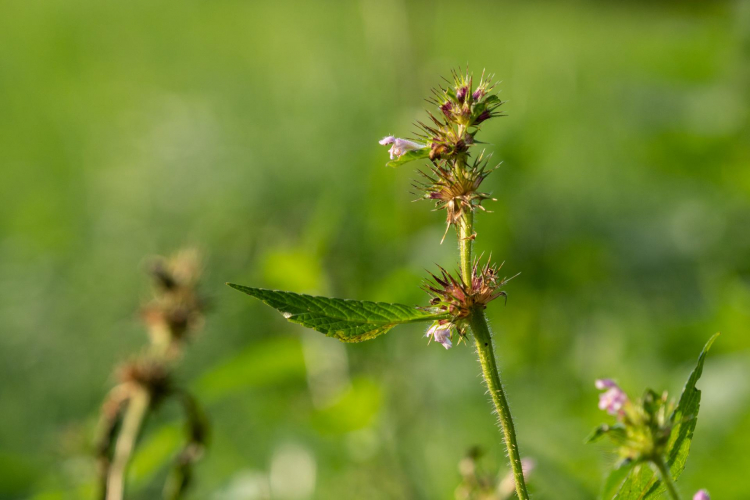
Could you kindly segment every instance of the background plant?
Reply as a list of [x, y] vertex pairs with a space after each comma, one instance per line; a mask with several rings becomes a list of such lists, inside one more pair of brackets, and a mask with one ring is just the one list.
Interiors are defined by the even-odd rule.
[[[594, 431], [587, 441], [593, 442], [607, 435], [615, 445], [620, 459], [604, 483], [601, 497], [605, 499], [631, 500], [657, 498], [662, 494], [674, 500], [682, 498], [676, 482], [685, 468], [698, 419], [702, 394], [695, 386], [701, 377], [707, 354], [718, 334], [709, 339], [698, 359], [697, 365], [690, 375], [677, 402], [670, 400], [666, 391], [660, 395], [648, 388], [640, 399], [633, 400], [611, 379], [596, 380], [597, 389], [605, 391], [600, 397], [599, 408], [616, 417], [614, 425], [603, 424]], [[694, 495], [701, 500], [710, 500], [704, 489]]]
[[197, 400], [177, 383], [173, 376], [174, 367], [181, 357], [186, 344], [202, 325], [205, 305], [196, 288], [201, 269], [197, 254], [193, 251], [184, 251], [169, 259], [157, 258], [152, 261], [150, 270], [154, 283], [154, 297], [141, 311], [151, 342], [141, 353], [121, 365], [116, 372], [119, 382], [109, 393], [102, 408], [98, 436], [95, 447], [99, 476], [97, 497], [103, 500], [121, 500], [125, 498], [130, 466], [137, 449], [140, 436], [151, 415], [166, 402], [176, 402], [184, 413], [185, 429], [184, 444], [174, 460], [173, 470], [163, 490], [163, 497], [168, 500], [181, 500], [193, 480], [193, 467], [203, 454], [208, 440], [208, 425], [206, 417]]
[[[387, 154], [371, 142], [385, 133], [406, 131], [424, 115], [422, 99], [443, 70], [468, 62], [497, 71], [508, 116], [484, 128], [483, 139], [502, 166], [483, 183], [498, 201], [487, 205], [495, 214], [480, 217], [476, 252], [506, 260], [507, 274], [524, 273], [509, 284], [510, 304], [488, 308], [525, 451], [538, 460], [533, 479], [538, 497], [594, 498], [609, 467], [600, 446], [581, 446], [581, 438], [604, 421], [592, 380], [614, 376], [633, 397], [649, 386], [677, 395], [708, 332], [721, 331], [700, 383], [705, 395], [688, 468], [679, 483], [685, 493], [706, 487], [714, 498], [746, 498], [750, 422], [748, 348], [748, 198], [747, 2], [664, 3], [474, 3], [457, 10], [453, 2], [322, 3], [164, 2], [52, 2], [13, 2], [0, 20], [0, 91], [0, 462], [0, 498], [53, 495], [76, 499], [95, 471], [88, 448], [112, 366], [142, 347], [142, 325], [132, 317], [149, 285], [136, 270], [144, 255], [196, 242], [208, 250], [204, 291], [218, 299], [202, 341], [181, 367], [181, 378], [212, 415], [212, 451], [200, 463], [196, 497], [228, 496], [249, 483], [271, 487], [290, 457], [304, 457], [318, 499], [352, 487], [378, 498], [446, 498], [460, 480], [455, 461], [470, 443], [486, 444], [485, 468], [507, 472], [497, 430], [487, 424], [487, 402], [474, 359], [432, 345], [424, 349], [420, 326], [401, 326], [402, 332], [346, 350], [332, 340], [326, 367], [305, 364], [305, 353], [320, 352], [312, 334], [224, 287], [226, 280], [325, 295], [421, 304], [425, 262], [453, 263], [455, 244], [436, 245], [445, 230], [423, 202], [410, 204], [414, 170], [377, 168]], [[154, 498], [183, 435], [178, 410], [167, 404], [147, 428], [133, 469], [135, 498]], [[446, 377], [423, 377], [442, 369]]]

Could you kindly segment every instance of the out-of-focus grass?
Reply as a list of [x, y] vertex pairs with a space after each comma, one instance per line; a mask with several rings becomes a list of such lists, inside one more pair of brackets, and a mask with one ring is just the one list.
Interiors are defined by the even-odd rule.
[[[747, 2], [527, 2], [523, 3], [381, 2], [110, 2], [49, 0], [5, 2], [0, 28], [0, 498], [83, 498], [89, 495], [92, 463], [85, 458], [111, 366], [143, 344], [135, 310], [149, 291], [140, 266], [144, 256], [195, 244], [209, 254], [205, 289], [214, 299], [207, 329], [185, 361], [182, 376], [205, 400], [215, 428], [211, 450], [199, 467], [194, 498], [313, 498], [449, 498], [458, 482], [457, 462], [471, 444], [488, 449], [487, 467], [504, 467], [503, 453], [471, 348], [442, 349], [426, 343], [418, 327], [402, 327], [371, 343], [345, 346], [285, 322], [276, 313], [222, 285], [227, 281], [353, 298], [425, 303], [419, 281], [435, 263], [451, 267], [457, 253], [450, 237], [439, 247], [443, 219], [425, 204], [409, 204], [413, 168], [385, 169], [386, 153], [375, 141], [389, 132], [404, 136], [423, 115], [422, 100], [450, 68], [465, 64], [497, 72], [508, 117], [489, 122], [482, 135], [502, 167], [486, 181], [499, 201], [478, 219], [478, 249], [505, 261], [508, 274], [523, 273], [509, 285], [509, 305], [493, 304], [490, 314], [523, 452], [540, 463], [532, 484], [540, 498], [593, 498], [609, 460], [602, 448], [581, 444], [589, 429], [606, 417], [597, 410], [593, 378], [611, 375], [633, 394], [648, 386], [678, 392], [707, 336], [722, 331], [701, 381], [704, 403], [688, 468], [679, 484], [686, 494], [704, 486], [718, 498], [749, 497], [750, 409], [750, 12]], [[155, 498], [178, 412], [166, 406], [151, 423], [133, 470], [134, 498]]]

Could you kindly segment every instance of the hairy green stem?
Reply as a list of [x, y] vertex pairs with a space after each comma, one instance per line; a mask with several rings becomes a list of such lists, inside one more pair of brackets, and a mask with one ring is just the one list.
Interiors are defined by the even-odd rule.
[[[483, 309], [478, 307], [473, 310], [469, 318], [469, 322], [473, 333], [484, 379], [492, 398], [501, 426], [514, 478], [517, 495], [520, 500], [528, 500], [529, 496], [526, 488], [513, 420], [497, 367], [491, 335]], [[472, 271], [473, 215], [472, 211], [466, 211], [459, 225], [459, 235], [460, 263], [463, 281], [471, 287]]]
[[460, 257], [460, 265], [462, 277], [466, 286], [471, 286], [472, 272], [472, 249], [474, 237], [473, 236], [473, 211], [466, 210], [458, 225], [458, 233]]
[[680, 495], [672, 478], [670, 470], [663, 457], [660, 456], [652, 461], [658, 470], [662, 480], [670, 496], [674, 500], [681, 500]]
[[133, 453], [134, 448], [150, 406], [151, 398], [147, 390], [140, 388], [133, 393], [128, 402], [122, 422], [122, 427], [118, 437], [112, 462], [107, 480], [106, 500], [122, 500], [124, 496], [126, 472]]

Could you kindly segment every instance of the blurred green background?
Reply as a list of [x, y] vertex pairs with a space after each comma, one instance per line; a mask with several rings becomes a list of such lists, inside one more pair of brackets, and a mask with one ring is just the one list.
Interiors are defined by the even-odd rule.
[[[598, 410], [594, 378], [612, 376], [634, 396], [648, 386], [678, 394], [703, 344], [712, 333], [721, 330], [701, 380], [704, 402], [688, 466], [678, 484], [685, 495], [705, 486], [718, 500], [750, 498], [750, 117], [750, 2], [403, 2], [398, 0], [341, 2], [13, 0], [2, 2], [0, 30], [0, 498], [92, 499], [93, 462], [89, 457], [100, 402], [113, 383], [111, 368], [147, 342], [136, 311], [150, 295], [143, 258], [194, 245], [207, 256], [203, 289], [214, 303], [205, 330], [192, 346], [178, 374], [207, 406], [214, 428], [212, 449], [199, 466], [192, 499], [450, 499], [460, 478], [456, 464], [472, 444], [486, 449], [485, 469], [505, 471], [505, 457], [472, 348], [428, 346], [420, 325], [402, 326], [373, 342], [348, 346], [286, 322], [276, 312], [224, 286], [225, 281], [341, 297], [425, 304], [420, 281], [435, 264], [453, 267], [458, 255], [452, 235], [439, 245], [445, 222], [427, 203], [409, 203], [416, 165], [387, 170], [387, 151], [376, 143], [384, 134], [410, 135], [430, 90], [459, 65], [496, 72], [507, 117], [488, 122], [480, 136], [503, 165], [485, 183], [499, 200], [478, 216], [477, 250], [504, 261], [507, 274], [523, 273], [508, 285], [509, 303], [496, 302], [488, 309], [523, 452], [539, 463], [532, 481], [537, 498], [592, 499], [612, 458], [607, 447], [582, 444], [589, 430], [609, 417]], [[150, 421], [132, 471], [131, 499], [156, 498], [170, 458], [179, 445], [178, 409], [167, 405]]]

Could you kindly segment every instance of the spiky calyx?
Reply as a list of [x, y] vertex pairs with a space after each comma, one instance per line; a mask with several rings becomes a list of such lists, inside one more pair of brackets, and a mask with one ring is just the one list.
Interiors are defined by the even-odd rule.
[[440, 119], [428, 111], [431, 123], [417, 122], [420, 129], [418, 136], [421, 142], [429, 145], [430, 149], [429, 158], [434, 161], [441, 160], [453, 160], [465, 158], [470, 147], [476, 143], [475, 136], [481, 124], [491, 118], [504, 115], [497, 110], [504, 102], [493, 92], [495, 85], [492, 81], [495, 75], [487, 75], [483, 72], [478, 84], [474, 87], [472, 74], [467, 71], [459, 74], [455, 69], [452, 73], [452, 81], [445, 80], [449, 84], [432, 90], [433, 96], [427, 101], [438, 107]]
[[431, 165], [430, 173], [420, 172], [426, 182], [415, 182], [414, 187], [425, 192], [422, 199], [435, 201], [436, 210], [446, 210], [446, 234], [450, 226], [458, 224], [466, 211], [472, 211], [476, 209], [486, 210], [482, 205], [482, 201], [489, 200], [496, 201], [490, 194], [478, 191], [479, 187], [484, 180], [496, 167], [491, 169], [487, 168], [489, 157], [485, 159], [483, 154], [467, 168], [447, 168], [442, 165]]
[[489, 259], [481, 268], [477, 258], [472, 268], [472, 276], [471, 285], [467, 285], [460, 277], [455, 277], [439, 265], [440, 275], [430, 273], [431, 279], [427, 280], [423, 288], [433, 297], [429, 304], [435, 308], [448, 312], [456, 319], [463, 319], [468, 317], [475, 308], [485, 309], [488, 303], [501, 296], [508, 298], [506, 292], [501, 289], [511, 278], [500, 278], [499, 272], [503, 264], [497, 265], [491, 264]]
[[493, 81], [495, 75], [487, 75], [483, 71], [478, 83], [474, 87], [473, 76], [468, 70], [464, 72], [452, 71], [452, 81], [446, 80], [447, 86], [441, 86], [431, 91], [433, 95], [428, 101], [437, 106], [447, 123], [453, 124], [464, 129], [471, 127], [477, 127], [486, 120], [496, 116], [503, 116], [497, 109], [504, 103], [493, 91], [496, 85]]

